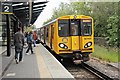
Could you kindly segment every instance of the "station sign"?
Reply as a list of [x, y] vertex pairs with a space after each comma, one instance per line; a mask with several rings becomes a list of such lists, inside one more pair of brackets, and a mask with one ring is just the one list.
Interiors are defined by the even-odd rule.
[[1, 14], [13, 14], [12, 3], [8, 2], [2, 2], [0, 3], [1, 5], [1, 11], [0, 9]]

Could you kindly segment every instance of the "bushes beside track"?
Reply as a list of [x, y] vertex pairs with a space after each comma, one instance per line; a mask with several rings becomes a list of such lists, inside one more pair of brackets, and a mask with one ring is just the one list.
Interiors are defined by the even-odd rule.
[[118, 49], [112, 48], [107, 49], [106, 47], [97, 45], [95, 43], [95, 52], [91, 54], [93, 57], [96, 57], [105, 61], [110, 62], [120, 62], [120, 54], [117, 52], [120, 52]]

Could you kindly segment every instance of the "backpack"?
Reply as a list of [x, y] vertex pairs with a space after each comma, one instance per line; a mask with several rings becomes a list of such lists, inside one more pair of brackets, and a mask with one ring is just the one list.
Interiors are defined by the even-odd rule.
[[34, 40], [37, 40], [37, 34], [35, 33], [33, 34]]
[[32, 43], [32, 35], [30, 34], [28, 35], [27, 36], [27, 43]]

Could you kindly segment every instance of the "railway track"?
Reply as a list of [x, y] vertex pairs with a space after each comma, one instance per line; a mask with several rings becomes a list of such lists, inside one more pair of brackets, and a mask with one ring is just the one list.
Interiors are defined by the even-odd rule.
[[[66, 68], [76, 79], [80, 79], [85, 80], [83, 79], [92, 80], [90, 79], [95, 80], [115, 80], [113, 79], [108, 76], [104, 74], [92, 67], [85, 63], [84, 63], [77, 65], [73, 64], [75, 63], [70, 63], [70, 64], [69, 66], [68, 62], [63, 62], [65, 63], [62, 63]], [[117, 80], [119, 79], [114, 79]]]
[[100, 78], [98, 79], [107, 80], [115, 80], [113, 79], [99, 71], [85, 63], [82, 63], [82, 66], [87, 70], [92, 73], [98, 77]]
[[87, 70], [81, 65], [77, 65], [77, 67], [75, 64], [74, 66], [68, 67], [66, 67], [69, 72], [73, 75], [76, 80], [101, 80], [93, 74]]
[[61, 63], [62, 65], [63, 63], [64, 68], [65, 66], [67, 70], [78, 80], [79, 79], [84, 80], [88, 79], [86, 80], [92, 80], [90, 79], [95, 80], [115, 80], [113, 79], [108, 76], [104, 74], [92, 67], [85, 63], [79, 64], [80, 65], [76, 65], [71, 61], [73, 60], [68, 59], [64, 59], [64, 61], [60, 61], [60, 58], [62, 57], [58, 57], [54, 52], [55, 51], [50, 50], [47, 46], [45, 46], [46, 50], [47, 48], [49, 52], [53, 54], [51, 55], [54, 55]]

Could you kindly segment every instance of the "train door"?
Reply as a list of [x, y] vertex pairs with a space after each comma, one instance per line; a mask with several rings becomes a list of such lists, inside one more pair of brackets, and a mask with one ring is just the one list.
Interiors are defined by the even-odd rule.
[[40, 43], [41, 41], [42, 33], [40, 28], [39, 32], [40, 33], [39, 37], [40, 35]]
[[50, 27], [50, 47], [52, 50], [52, 46], [53, 42], [52, 44], [54, 35], [54, 30], [53, 23]]
[[70, 27], [71, 41], [71, 49], [74, 50], [79, 50], [79, 20], [75, 20], [73, 19], [71, 20], [70, 21]]
[[45, 45], [45, 40], [46, 36], [45, 38], [46, 27], [44, 27], [44, 31], [43, 29], [44, 32], [43, 37], [44, 43]]

